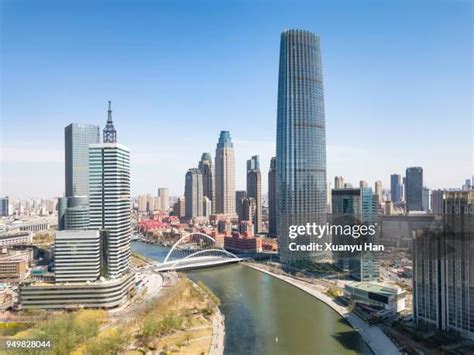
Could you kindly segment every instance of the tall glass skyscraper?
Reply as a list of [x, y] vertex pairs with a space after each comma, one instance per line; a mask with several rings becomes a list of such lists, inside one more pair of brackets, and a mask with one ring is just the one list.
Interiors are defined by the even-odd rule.
[[212, 158], [210, 153], [206, 152], [202, 154], [201, 159], [198, 167], [201, 172], [203, 181], [203, 195], [209, 199], [211, 203], [211, 208], [214, 213], [215, 209], [215, 195], [214, 168]]
[[423, 211], [423, 169], [420, 167], [410, 167], [406, 169], [406, 182], [405, 186], [406, 190], [406, 208], [407, 212], [418, 211]]
[[280, 257], [283, 262], [293, 262], [322, 259], [327, 255], [323, 252], [297, 252], [289, 250], [289, 243], [306, 244], [319, 240], [313, 236], [300, 236], [293, 240], [289, 238], [289, 227], [293, 225], [305, 225], [309, 223], [325, 224], [327, 220], [326, 213], [326, 155], [325, 122], [322, 67], [319, 36], [305, 30], [285, 30], [281, 36], [278, 97], [277, 122], [277, 154], [276, 159], [277, 171], [277, 230], [279, 239]]
[[230, 131], [221, 131], [218, 143], [216, 148], [215, 165], [215, 199], [216, 203], [215, 212], [218, 214], [225, 214], [232, 217], [236, 216], [235, 195], [235, 161], [233, 144], [230, 135]]
[[65, 197], [76, 196], [88, 196], [89, 144], [95, 144], [100, 142], [100, 131], [98, 125], [72, 123], [65, 127]]

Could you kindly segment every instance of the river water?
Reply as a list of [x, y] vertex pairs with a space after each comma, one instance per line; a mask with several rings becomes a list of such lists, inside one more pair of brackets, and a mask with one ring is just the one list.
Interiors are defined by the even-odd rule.
[[[233, 265], [187, 272], [191, 280], [204, 282], [221, 300], [221, 310], [225, 317], [225, 354], [260, 355], [352, 354], [360, 353], [371, 354], [370, 350], [356, 331], [333, 310], [322, 302], [295, 287], [268, 275], [242, 265]], [[160, 261], [166, 256], [168, 248], [133, 241], [132, 250], [144, 256]]]

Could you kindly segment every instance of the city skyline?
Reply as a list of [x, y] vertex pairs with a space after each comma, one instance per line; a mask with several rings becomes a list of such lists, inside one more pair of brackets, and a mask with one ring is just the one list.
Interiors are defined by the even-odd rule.
[[[328, 182], [338, 174], [354, 184], [361, 180], [381, 180], [384, 188], [388, 188], [391, 173], [402, 174], [410, 166], [423, 166], [425, 185], [433, 189], [459, 187], [472, 173], [472, 143], [470, 115], [470, 79], [460, 73], [471, 72], [470, 31], [465, 30], [471, 23], [466, 4], [458, 3], [452, 7], [440, 2], [427, 8], [422, 2], [407, 4], [386, 3], [370, 10], [372, 26], [364, 26], [349, 11], [366, 12], [369, 4], [348, 5], [345, 10], [323, 3], [309, 5], [308, 11], [290, 9], [283, 3], [269, 9], [261, 3], [254, 6], [235, 5], [234, 29], [224, 25], [221, 33], [214, 35], [214, 27], [200, 18], [192, 21], [192, 4], [187, 2], [184, 14], [190, 25], [179, 24], [179, 32], [168, 22], [158, 23], [160, 5], [145, 5], [133, 9], [143, 17], [144, 24], [128, 32], [120, 29], [113, 16], [107, 17], [105, 26], [86, 4], [76, 4], [74, 13], [62, 6], [43, 3], [39, 16], [33, 3], [27, 5], [3, 3], [3, 70], [2, 145], [0, 194], [21, 198], [62, 196], [64, 149], [61, 130], [72, 122], [103, 125], [107, 100], [114, 100], [114, 122], [121, 135], [120, 140], [132, 150], [132, 194], [153, 193], [159, 185], [169, 187], [172, 195], [183, 195], [183, 173], [198, 160], [202, 152], [213, 152], [216, 137], [221, 130], [229, 130], [233, 138], [236, 160], [236, 190], [245, 189], [246, 169], [245, 162], [249, 156], [260, 155], [262, 175], [267, 175], [271, 157], [275, 156], [276, 112], [279, 34], [288, 27], [309, 29], [321, 36], [326, 100]], [[264, 10], [270, 10], [276, 20], [260, 25], [253, 23], [246, 27], [245, 16], [256, 16]], [[89, 31], [79, 34], [80, 21], [70, 16], [83, 13], [91, 26]], [[20, 39], [35, 29], [33, 48], [22, 46]], [[106, 10], [119, 18], [126, 16], [127, 4]], [[217, 6], [205, 21], [214, 20], [230, 9]], [[192, 30], [200, 36], [210, 36], [209, 42], [192, 44]], [[70, 52], [58, 51], [69, 39], [71, 34], [76, 43]], [[407, 26], [403, 31], [393, 25], [402, 12]], [[341, 15], [348, 23], [341, 28], [329, 20]], [[358, 33], [347, 45], [348, 27], [358, 27]], [[390, 42], [374, 33], [383, 24]], [[181, 11], [183, 4], [170, 7], [160, 4], [169, 13]], [[123, 52], [135, 45], [140, 49], [123, 58]], [[444, 137], [437, 145], [426, 146], [433, 137]], [[49, 58], [57, 59], [54, 68], [45, 69]], [[149, 36], [145, 36], [145, 25], [156, 25]], [[76, 62], [77, 51], [93, 54], [79, 56], [85, 63]], [[234, 46], [220, 46], [222, 39], [229, 41]], [[264, 176], [262, 190], [267, 191], [268, 181]], [[162, 56], [161, 45], [166, 46], [167, 56]], [[215, 57], [212, 67], [206, 63], [210, 57]], [[205, 11], [211, 3], [205, 3], [199, 11]], [[178, 59], [190, 55], [193, 61]], [[418, 16], [421, 12], [425, 15], [421, 23]], [[30, 91], [22, 90], [27, 81]], [[412, 15], [405, 15], [408, 6]], [[241, 51], [247, 45], [250, 51]]]

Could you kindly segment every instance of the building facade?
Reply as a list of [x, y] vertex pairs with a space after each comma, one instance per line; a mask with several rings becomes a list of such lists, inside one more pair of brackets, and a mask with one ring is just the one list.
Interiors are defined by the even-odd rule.
[[260, 169], [260, 165], [259, 156], [258, 155], [250, 157], [252, 158], [247, 161], [247, 196], [253, 198], [255, 201], [255, 211], [252, 222], [255, 229], [255, 233], [259, 233], [262, 232], [262, 181]]
[[270, 168], [268, 174], [268, 208], [269, 224], [268, 233], [270, 237], [277, 237], [277, 231], [276, 208], [276, 197], [277, 193], [276, 188], [276, 158], [272, 156], [270, 163]]
[[99, 230], [65, 230], [56, 233], [54, 248], [54, 273], [56, 282], [82, 282], [95, 281], [99, 279], [101, 266], [101, 242]]
[[472, 291], [474, 287], [474, 258], [472, 254], [474, 247], [474, 191], [446, 191], [444, 195], [444, 215], [436, 217], [440, 222], [427, 228], [415, 231], [413, 243], [413, 297], [414, 317], [415, 321], [431, 325], [438, 329], [449, 332], [453, 332], [466, 338], [474, 339], [474, 295]]
[[395, 205], [400, 203], [401, 201], [402, 185], [402, 179], [401, 175], [396, 174], [392, 174], [390, 177], [391, 186], [390, 187], [390, 192], [391, 200]]
[[89, 144], [95, 144], [100, 143], [100, 130], [98, 125], [72, 123], [65, 128], [65, 196], [88, 196], [89, 172]]
[[419, 211], [423, 211], [423, 169], [420, 167], [411, 167], [406, 169], [405, 185], [406, 191], [406, 206], [407, 212]]
[[212, 209], [213, 213], [215, 209], [215, 193], [214, 168], [212, 158], [210, 153], [203, 153], [198, 167], [201, 172], [202, 176], [203, 184], [203, 195], [208, 198], [211, 202]]
[[186, 174], [185, 181], [185, 212], [186, 218], [203, 217], [203, 184], [202, 175], [200, 169], [193, 168], [188, 170]]
[[105, 233], [106, 245], [103, 258], [107, 269], [108, 276], [114, 278], [120, 276], [129, 271], [131, 223], [130, 198], [130, 155], [128, 147], [115, 143], [90, 144], [89, 153], [89, 184], [90, 228], [99, 230]]
[[235, 160], [233, 144], [230, 135], [229, 131], [221, 131], [218, 143], [216, 148], [215, 167], [215, 189], [216, 197], [215, 195], [216, 204], [215, 213], [220, 214], [225, 214], [233, 217], [236, 215], [235, 200]]
[[[298, 252], [289, 250], [289, 226], [294, 225], [305, 225], [309, 223], [325, 224], [327, 219], [326, 210], [326, 149], [323, 80], [319, 37], [313, 33], [301, 30], [285, 30], [281, 36], [278, 92], [276, 157], [277, 187], [277, 233], [279, 238], [280, 260], [285, 263], [296, 263], [300, 261], [315, 261], [327, 257], [326, 252]], [[295, 243], [306, 245], [317, 240], [313, 235], [299, 236]]]
[[167, 188], [159, 188], [158, 190], [159, 206], [159, 210], [166, 211], [170, 210], [169, 209], [169, 189]]

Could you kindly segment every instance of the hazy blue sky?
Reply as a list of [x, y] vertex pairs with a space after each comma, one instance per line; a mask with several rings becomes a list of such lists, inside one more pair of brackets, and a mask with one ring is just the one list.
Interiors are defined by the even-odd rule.
[[245, 159], [260, 153], [266, 192], [268, 162], [275, 150], [276, 116], [279, 43], [281, 30], [300, 27], [321, 35], [326, 109], [328, 156], [328, 182], [339, 174], [355, 184], [362, 178], [372, 182], [380, 178], [387, 187], [390, 173], [404, 173], [406, 166], [423, 166], [428, 187], [458, 187], [473, 174], [472, 69], [472, 5], [470, 1], [225, 1], [3, 1], [1, 18], [2, 30], [1, 193], [19, 197], [61, 195], [64, 190], [64, 127], [71, 122], [106, 124], [107, 99], [113, 101], [113, 114], [119, 142], [131, 148], [133, 193], [155, 193], [159, 186], [169, 186], [173, 194], [183, 194], [186, 169], [196, 166], [202, 151], [214, 152], [220, 130], [230, 130], [236, 153], [237, 189], [245, 188]]

